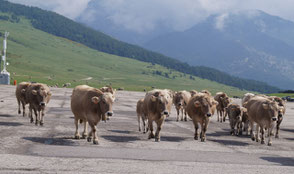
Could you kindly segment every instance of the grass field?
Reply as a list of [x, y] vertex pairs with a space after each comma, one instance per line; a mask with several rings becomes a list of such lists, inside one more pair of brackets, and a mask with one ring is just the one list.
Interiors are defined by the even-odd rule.
[[192, 76], [168, 69], [158, 65], [153, 65], [127, 58], [115, 56], [94, 50], [85, 46], [63, 38], [57, 37], [33, 28], [27, 20], [21, 19], [20, 23], [13, 23], [6, 21], [0, 20], [0, 31], [6, 30], [10, 32], [8, 40], [8, 50], [7, 60], [10, 64], [7, 68], [10, 73], [12, 78], [11, 83], [15, 80], [19, 81], [33, 81], [45, 83], [49, 85], [54, 85], [58, 84], [60, 86], [65, 83], [71, 83], [73, 87], [80, 84], [87, 84], [91, 86], [98, 87], [107, 85], [111, 85], [115, 88], [124, 88], [125, 90], [142, 91], [144, 89], [149, 90], [153, 87], [160, 88], [168, 88], [174, 90], [189, 90], [193, 89], [198, 90], [207, 89], [214, 93], [220, 91], [226, 92], [230, 95], [240, 96], [248, 91], [243, 91], [236, 88], [224, 85], [218, 83]]

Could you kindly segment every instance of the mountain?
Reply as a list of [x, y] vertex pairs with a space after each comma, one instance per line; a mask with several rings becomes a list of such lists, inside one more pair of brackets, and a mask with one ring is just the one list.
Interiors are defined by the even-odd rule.
[[71, 83], [71, 87], [82, 84], [87, 84], [91, 86], [100, 87], [111, 84], [114, 88], [123, 88], [127, 90], [143, 91], [143, 89], [150, 90], [154, 87], [161, 88], [169, 88], [175, 90], [188, 90], [197, 89], [195, 90], [207, 89], [213, 93], [220, 91], [225, 91], [230, 95], [242, 96], [246, 91], [207, 80], [192, 76], [157, 65], [154, 65], [129, 58], [121, 57], [101, 52], [64, 38], [55, 36], [34, 28], [31, 24], [29, 20], [22, 17], [0, 12], [0, 36], [2, 36], [4, 31], [9, 31], [7, 59], [9, 63], [8, 70], [11, 74], [12, 84], [14, 79], [18, 82], [25, 81], [32, 81], [45, 83], [49, 85], [57, 85], [61, 86], [66, 83]]
[[211, 16], [206, 20], [183, 32], [175, 32], [160, 36], [144, 44], [144, 47], [178, 59], [193, 65], [209, 66], [228, 73], [235, 76], [257, 80], [266, 82], [271, 85], [275, 85], [285, 89], [293, 89], [294, 83], [294, 23], [275, 16], [272, 16], [261, 11], [253, 10], [247, 11], [239, 11], [218, 15]]
[[34, 28], [56, 36], [65, 38], [72, 41], [82, 44], [90, 48], [103, 52], [123, 57], [126, 57], [149, 63], [161, 65], [171, 70], [175, 70], [192, 76], [194, 75], [199, 77], [242, 89], [268, 93], [278, 91], [279, 89], [275, 87], [267, 85], [266, 83], [250, 80], [238, 78], [214, 69], [201, 66], [191, 66], [174, 59], [155, 52], [150, 51], [135, 45], [129, 44], [115, 39], [103, 33], [90, 28], [57, 14], [34, 7], [29, 7], [21, 5], [10, 3], [6, 1], [0, 0], [0, 11], [12, 14], [11, 18], [15, 18], [12, 16], [23, 16], [29, 20]]

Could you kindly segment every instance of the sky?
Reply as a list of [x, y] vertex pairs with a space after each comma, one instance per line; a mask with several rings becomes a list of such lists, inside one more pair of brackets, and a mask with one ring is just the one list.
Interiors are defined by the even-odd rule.
[[[87, 17], [89, 21], [95, 19], [95, 12], [93, 9], [89, 10], [88, 6], [91, 1], [98, 6], [99, 6], [107, 18], [119, 26], [122, 26], [128, 29], [139, 32], [151, 31], [158, 26], [159, 23], [164, 23], [177, 31], [181, 31], [189, 28], [213, 14], [223, 14], [234, 11], [243, 10], [261, 10], [272, 15], [278, 16], [289, 20], [294, 21], [294, 15], [293, 11], [294, 5], [294, 0], [9, 0], [9, 1], [42, 8], [53, 11], [72, 19], [76, 19], [82, 16]], [[221, 16], [220, 20], [223, 20], [225, 16]]]

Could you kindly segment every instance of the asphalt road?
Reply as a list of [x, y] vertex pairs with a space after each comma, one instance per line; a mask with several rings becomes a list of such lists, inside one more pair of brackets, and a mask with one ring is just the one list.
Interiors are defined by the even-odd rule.
[[[14, 93], [15, 86], [0, 86], [0, 173], [121, 173], [214, 173], [287, 173], [294, 173], [294, 103], [287, 103], [287, 111], [282, 124], [279, 139], [273, 138], [273, 145], [269, 146], [254, 142], [247, 136], [229, 136], [229, 126], [228, 121], [224, 123], [216, 123], [216, 115], [212, 117], [207, 133], [207, 142], [193, 140], [194, 130], [192, 122], [176, 122], [176, 113], [174, 109], [164, 124], [161, 133], [161, 141], [148, 140], [148, 135], [138, 132], [137, 118], [135, 110], [137, 100], [143, 97], [145, 93], [135, 92], [119, 91], [116, 96], [117, 100], [114, 106], [114, 115], [107, 123], [99, 122], [98, 129], [99, 146], [82, 139], [78, 140], [73, 139], [75, 130], [73, 115], [70, 109], [70, 101], [71, 89], [64, 89], [52, 88], [53, 95], [46, 111], [44, 126], [40, 127], [30, 123], [28, 118], [17, 114], [17, 105]], [[240, 103], [240, 100], [234, 100], [235, 103]]]

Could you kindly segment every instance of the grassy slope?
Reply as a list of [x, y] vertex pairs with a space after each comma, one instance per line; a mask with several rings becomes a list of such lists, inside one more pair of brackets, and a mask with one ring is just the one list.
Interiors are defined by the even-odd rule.
[[[145, 63], [131, 59], [116, 56], [100, 52], [89, 48], [83, 45], [61, 38], [54, 36], [33, 28], [27, 20], [23, 19], [18, 23], [12, 23], [0, 20], [0, 30], [6, 30], [10, 32], [8, 43], [8, 61], [10, 64], [8, 68], [12, 78], [18, 81], [36, 81], [46, 83], [50, 85], [59, 84], [70, 82], [73, 86], [87, 83], [92, 86], [100, 87], [111, 83], [114, 88], [122, 87], [127, 90], [131, 90], [142, 91], [144, 88], [150, 90], [152, 85], [158, 88], [169, 88], [175, 90], [180, 90], [184, 89], [188, 90], [193, 89], [199, 90], [203, 89], [207, 89], [214, 93], [218, 91], [224, 91], [231, 95], [241, 95], [245, 92], [238, 89], [207, 80], [204, 80], [194, 76], [195, 80], [190, 80], [188, 74], [186, 78], [183, 73], [172, 71], [169, 77], [176, 76], [174, 79], [152, 74], [153, 69], [165, 72], [171, 71], [158, 65], [152, 66], [148, 63]], [[81, 80], [92, 76], [93, 80]], [[145, 72], [148, 74], [141, 74]]]

